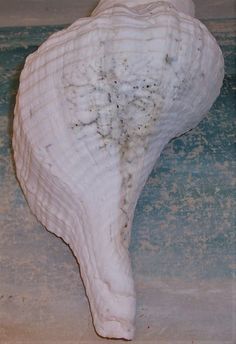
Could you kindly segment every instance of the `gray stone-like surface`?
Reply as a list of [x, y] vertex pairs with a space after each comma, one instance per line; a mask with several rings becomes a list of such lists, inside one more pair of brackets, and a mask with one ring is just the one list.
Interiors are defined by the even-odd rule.
[[[19, 0], [0, 0], [0, 26], [16, 26], [39, 25], [45, 25], [66, 24], [71, 23], [77, 19], [89, 15], [99, 1], [97, 0]], [[194, 2], [196, 6], [196, 17], [205, 19], [210, 18], [231, 18], [235, 17], [235, 0], [195, 0]]]

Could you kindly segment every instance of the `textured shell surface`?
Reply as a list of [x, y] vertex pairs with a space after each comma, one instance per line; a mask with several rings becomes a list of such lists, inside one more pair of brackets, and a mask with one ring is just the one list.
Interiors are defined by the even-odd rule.
[[224, 66], [222, 54], [215, 40], [203, 24], [193, 17], [194, 7], [192, 1], [162, 1], [102, 0], [91, 16], [77, 21], [66, 29], [54, 34], [27, 58], [21, 77], [15, 108], [13, 144], [17, 176], [30, 207], [41, 223], [49, 230], [65, 240], [70, 246], [78, 260], [91, 309], [94, 325], [98, 334], [105, 337], [132, 339], [134, 335], [135, 304], [136, 300], [128, 249], [134, 210], [141, 191], [154, 165], [165, 145], [173, 138], [195, 127], [208, 111], [219, 94], [224, 74]]

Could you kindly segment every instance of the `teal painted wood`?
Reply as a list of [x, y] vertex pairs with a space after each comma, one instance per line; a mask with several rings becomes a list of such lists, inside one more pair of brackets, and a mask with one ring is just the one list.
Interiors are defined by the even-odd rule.
[[[235, 240], [235, 153], [234, 141], [235, 125], [235, 73], [234, 20], [206, 21], [206, 23], [221, 45], [225, 58], [226, 74], [221, 94], [207, 116], [198, 127], [186, 134], [170, 142], [159, 159], [142, 193], [136, 209], [130, 249], [135, 274], [154, 276], [180, 277], [185, 279], [206, 278], [230, 278], [234, 274], [236, 241]], [[59, 249], [55, 244], [55, 237], [44, 230], [31, 215], [15, 176], [12, 160], [11, 142], [13, 111], [19, 76], [26, 56], [33, 51], [52, 33], [62, 28], [62, 26], [49, 27], [0, 28], [0, 190], [0, 250], [4, 263], [1, 267], [1, 273], [5, 278], [5, 282], [11, 284], [14, 274], [8, 274], [13, 268], [11, 261], [21, 261], [25, 255], [32, 258], [35, 256], [46, 255], [49, 250], [53, 255], [55, 264], [66, 260], [66, 256], [61, 256]], [[13, 278], [19, 282], [20, 276]], [[26, 275], [31, 272], [23, 271]]]

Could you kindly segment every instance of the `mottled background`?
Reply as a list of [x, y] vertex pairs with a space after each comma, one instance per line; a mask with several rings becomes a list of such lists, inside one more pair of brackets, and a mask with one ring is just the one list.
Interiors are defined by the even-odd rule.
[[[234, 145], [235, 131], [235, 21], [230, 18], [204, 21], [221, 45], [225, 57], [226, 74], [221, 94], [211, 110], [198, 127], [181, 137], [170, 142], [157, 163], [144, 189], [136, 209], [130, 249], [138, 300], [136, 323], [137, 327], [135, 343], [236, 343], [236, 304], [234, 279], [236, 266], [235, 253], [236, 248], [235, 227], [235, 149]], [[15, 177], [11, 145], [13, 110], [19, 75], [26, 56], [35, 50], [42, 41], [62, 26], [33, 27], [0, 27], [0, 343], [90, 344], [119, 342], [100, 338], [95, 334], [77, 263], [68, 246], [40, 225], [30, 211]]]
[[[0, 0], [0, 26], [14, 26], [60, 24], [70, 23], [80, 17], [88, 16], [98, 3], [98, 0], [6, 0]], [[196, 17], [203, 19], [224, 18], [235, 18], [236, 6], [235, 0], [193, 0], [196, 7]]]

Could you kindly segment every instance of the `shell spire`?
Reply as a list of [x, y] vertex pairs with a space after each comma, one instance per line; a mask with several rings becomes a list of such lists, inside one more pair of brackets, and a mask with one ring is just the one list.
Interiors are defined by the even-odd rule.
[[193, 18], [194, 6], [191, 0], [150, 1], [146, 0], [102, 0], [91, 16], [77, 21], [68, 28], [53, 35], [28, 57], [21, 75], [15, 110], [13, 144], [17, 176], [30, 207], [40, 222], [50, 231], [63, 238], [70, 246], [78, 260], [90, 305], [96, 332], [105, 337], [132, 339], [134, 335], [135, 303], [136, 299], [128, 249], [135, 207], [141, 191], [156, 161], [169, 140], [191, 129], [198, 124], [210, 108], [219, 94], [224, 74], [224, 66], [222, 54], [215, 40], [203, 24]]

